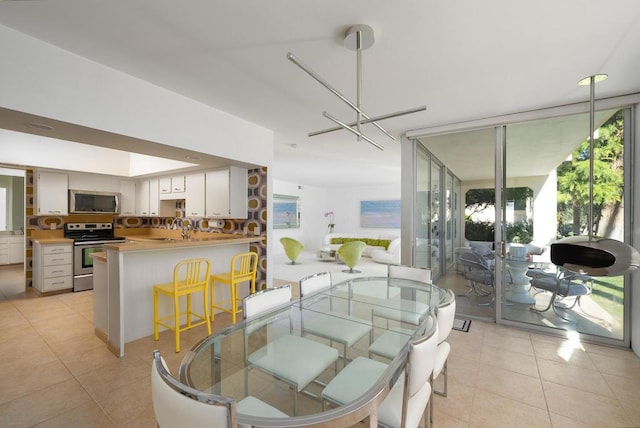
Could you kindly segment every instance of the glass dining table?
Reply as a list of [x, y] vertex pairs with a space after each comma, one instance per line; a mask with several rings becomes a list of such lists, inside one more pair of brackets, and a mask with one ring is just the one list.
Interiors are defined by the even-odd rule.
[[[238, 424], [267, 427], [272, 426], [350, 426], [364, 420], [376, 425], [375, 409], [381, 403], [403, 371], [410, 339], [419, 337], [433, 327], [432, 310], [446, 300], [446, 291], [434, 285], [410, 280], [381, 277], [361, 277], [340, 282], [322, 291], [308, 295], [249, 320], [245, 320], [206, 338], [187, 353], [180, 366], [180, 381], [198, 390], [233, 398], [238, 402], [248, 397], [254, 397], [290, 416], [268, 417], [258, 414], [243, 414], [239, 407], [237, 415]], [[250, 355], [285, 335], [296, 335], [337, 349], [342, 355], [323, 370], [319, 376], [299, 391], [281, 378], [252, 364]], [[322, 399], [322, 391], [345, 365], [357, 357], [377, 359], [388, 364], [387, 369], [356, 399], [341, 405], [329, 404]], [[369, 332], [353, 343], [340, 344], [330, 338], [330, 333], [318, 335], [308, 331], [306, 327], [318, 322], [330, 322], [344, 319], [367, 327]], [[397, 351], [392, 359], [384, 359], [370, 352], [370, 346], [389, 332], [393, 334]]]

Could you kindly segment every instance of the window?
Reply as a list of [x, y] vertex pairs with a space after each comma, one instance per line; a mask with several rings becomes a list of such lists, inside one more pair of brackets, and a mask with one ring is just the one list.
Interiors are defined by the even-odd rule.
[[[465, 238], [470, 241], [494, 241], [495, 199], [495, 190], [491, 189], [471, 189], [467, 191], [465, 199]], [[516, 188], [507, 188], [505, 193], [506, 211], [506, 242], [530, 243], [533, 238], [533, 190], [528, 187], [518, 187]]]

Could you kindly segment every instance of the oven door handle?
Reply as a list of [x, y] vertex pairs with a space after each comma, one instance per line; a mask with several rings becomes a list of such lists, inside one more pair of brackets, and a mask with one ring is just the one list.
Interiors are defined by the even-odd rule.
[[74, 242], [74, 246], [84, 246], [99, 245], [103, 245], [109, 243], [120, 243], [125, 241], [124, 239], [122, 240], [112, 240], [106, 241], [102, 240], [92, 241], [80, 241]]

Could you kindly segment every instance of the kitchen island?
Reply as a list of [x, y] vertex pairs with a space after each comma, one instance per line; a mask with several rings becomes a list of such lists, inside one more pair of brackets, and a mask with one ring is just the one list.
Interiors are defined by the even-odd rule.
[[[211, 274], [229, 271], [231, 258], [238, 253], [249, 251], [251, 244], [262, 241], [263, 237], [219, 234], [201, 234], [197, 238], [187, 239], [134, 237], [125, 243], [106, 244], [101, 265], [94, 274], [101, 276], [94, 279], [94, 306], [100, 314], [106, 313], [106, 324], [96, 325], [96, 333], [106, 339], [109, 349], [120, 357], [124, 356], [125, 344], [153, 334], [153, 285], [172, 281], [174, 267], [181, 260], [204, 257], [211, 261]], [[172, 313], [173, 307], [169, 299], [160, 299], [159, 310], [162, 315]], [[229, 287], [216, 286], [216, 294], [221, 300], [229, 297]], [[192, 300], [192, 305], [196, 312], [202, 311], [202, 300], [197, 298]], [[239, 298], [248, 293], [248, 288], [239, 290]], [[106, 332], [98, 333], [106, 328]]]

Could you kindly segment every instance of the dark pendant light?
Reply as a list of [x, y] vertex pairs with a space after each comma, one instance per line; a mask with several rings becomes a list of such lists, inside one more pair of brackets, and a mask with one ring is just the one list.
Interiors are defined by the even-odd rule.
[[606, 79], [606, 73], [588, 77], [580, 81], [579, 85], [590, 84], [590, 96], [589, 117], [590, 123], [589, 136], [590, 148], [589, 165], [589, 200], [588, 223], [588, 236], [573, 236], [561, 239], [552, 244], [550, 256], [552, 263], [570, 271], [591, 276], [619, 276], [635, 271], [640, 265], [640, 255], [635, 248], [623, 242], [614, 239], [593, 237], [593, 180], [594, 158], [594, 147], [595, 83]]

